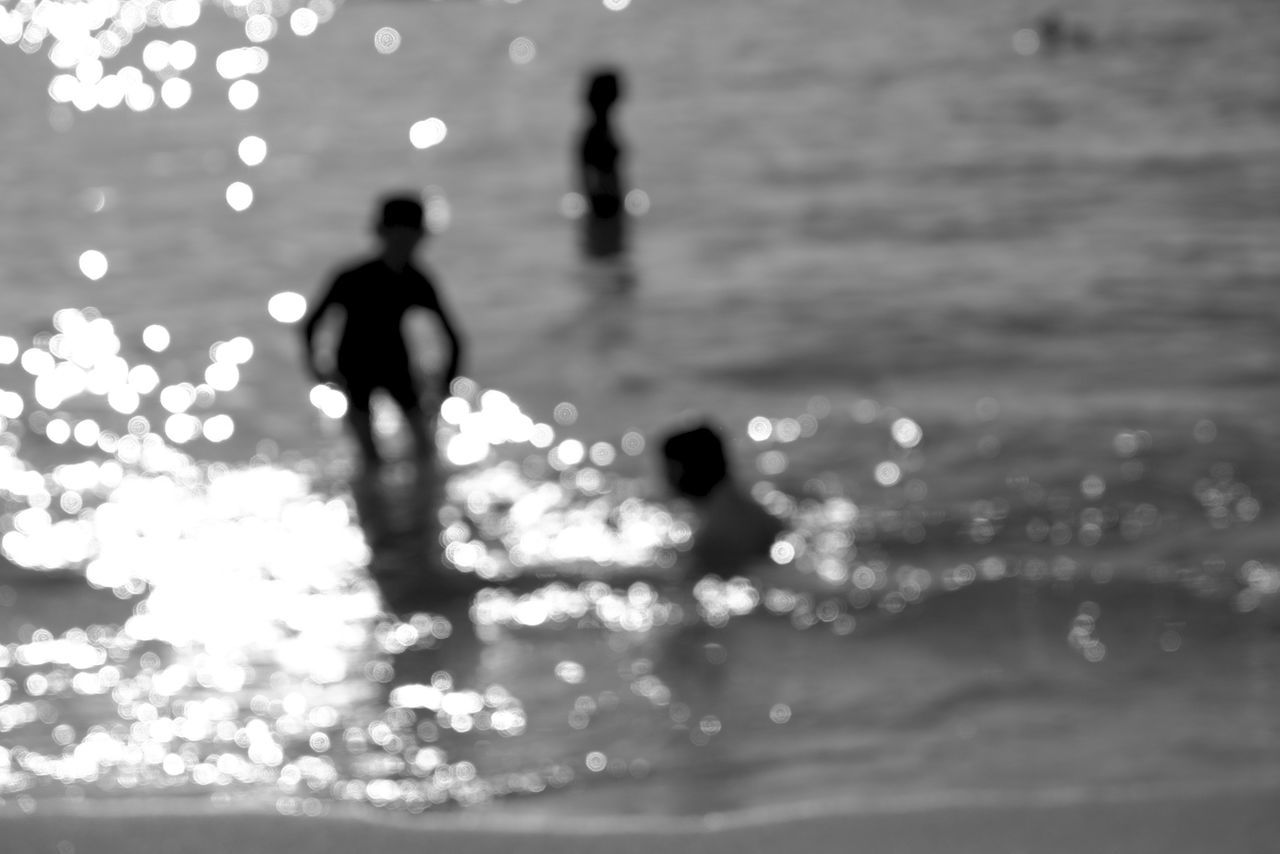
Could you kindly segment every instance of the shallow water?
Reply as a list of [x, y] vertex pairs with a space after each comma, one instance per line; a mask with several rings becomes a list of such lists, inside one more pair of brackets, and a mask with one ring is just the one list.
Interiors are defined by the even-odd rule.
[[[0, 387], [21, 397], [24, 411], [3, 424], [0, 608], [0, 791], [26, 808], [30, 798], [177, 793], [270, 801], [284, 812], [320, 812], [343, 800], [414, 809], [447, 802], [552, 811], [692, 813], [845, 795], [872, 801], [1275, 784], [1279, 775], [1277, 374], [1277, 13], [1260, 2], [1071, 10], [1098, 33], [1092, 51], [1018, 56], [1010, 39], [1037, 10], [1014, 3], [812, 4], [630, 6], [618, 12], [572, 4], [351, 4], [310, 37], [277, 36], [256, 108], [229, 108], [212, 57], [244, 39], [216, 6], [184, 35], [200, 48], [189, 106], [141, 112], [50, 110], [48, 59], [5, 48], [1, 138], [4, 215], [0, 317], [14, 348], [58, 353], [0, 367]], [[293, 331], [267, 315], [267, 299], [282, 289], [311, 293], [342, 254], [359, 251], [372, 193], [399, 185], [434, 185], [451, 218], [428, 255], [471, 340], [476, 387], [444, 414], [442, 479], [416, 492], [403, 465], [371, 496], [345, 485], [352, 463], [337, 426], [309, 404]], [[633, 82], [622, 116], [635, 179], [653, 205], [636, 223], [635, 290], [601, 292], [573, 256], [573, 226], [559, 214], [582, 66], [615, 56]], [[685, 555], [688, 515], [656, 488], [649, 442], [688, 411], [712, 414], [733, 438], [742, 481], [790, 526], [770, 561], [699, 582]], [[57, 363], [100, 369], [100, 387], [139, 391], [136, 412], [91, 393], [60, 401], [35, 378]], [[445, 142], [422, 152], [408, 145], [408, 125], [433, 114], [449, 123]], [[252, 132], [269, 142], [262, 166], [239, 163], [235, 145]], [[253, 183], [254, 205], [237, 214], [223, 200], [229, 181]], [[76, 270], [85, 249], [101, 249], [111, 266], [99, 282]], [[487, 574], [499, 580], [474, 599], [439, 588]], [[379, 56], [371, 36], [382, 25], [402, 31], [400, 50]], [[156, 353], [141, 338], [153, 322], [171, 331], [171, 346]], [[568, 580], [530, 593], [529, 573], [551, 568]], [[528, 65], [509, 59], [517, 35], [538, 46]], [[447, 575], [421, 576], [445, 546]], [[188, 418], [168, 418], [205, 381]]]

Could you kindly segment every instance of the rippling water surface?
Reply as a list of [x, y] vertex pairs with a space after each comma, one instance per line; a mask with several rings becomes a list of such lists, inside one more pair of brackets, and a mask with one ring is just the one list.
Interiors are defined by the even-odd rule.
[[[0, 798], [29, 811], [43, 798], [180, 795], [270, 803], [284, 813], [321, 813], [347, 801], [408, 810], [500, 803], [504, 810], [688, 813], [839, 798], [886, 804], [1275, 785], [1280, 774], [1280, 589], [1277, 274], [1280, 19], [1265, 2], [1072, 6], [1091, 46], [1051, 51], [1018, 33], [1041, 9], [1015, 2], [770, 4], [544, 3], [78, 4], [78, 19], [48, 1], [0, 5], [3, 229], [0, 242]], [[335, 418], [342, 400], [303, 381], [293, 320], [334, 263], [362, 249], [373, 194], [395, 186], [423, 187], [438, 232], [427, 255], [471, 343], [470, 377], [441, 408], [439, 470], [424, 478], [397, 461], [377, 485], [349, 486], [353, 461]], [[604, 58], [620, 64], [630, 83], [621, 118], [635, 188], [635, 288], [617, 292], [574, 258], [568, 157], [582, 69]], [[765, 562], [708, 572], [687, 553], [697, 520], [658, 486], [653, 456], [660, 434], [693, 412], [713, 417], [731, 438], [742, 485], [787, 525]], [[393, 413], [378, 421], [391, 448], [404, 451]]]

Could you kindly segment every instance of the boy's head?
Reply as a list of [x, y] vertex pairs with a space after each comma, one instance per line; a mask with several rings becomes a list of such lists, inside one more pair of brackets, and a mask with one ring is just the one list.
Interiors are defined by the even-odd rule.
[[403, 264], [411, 257], [414, 250], [426, 235], [423, 206], [415, 197], [404, 195], [392, 195], [384, 198], [381, 203], [381, 211], [375, 230], [383, 245], [383, 255], [395, 264]]
[[671, 435], [664, 442], [661, 449], [665, 464], [665, 473], [669, 484], [677, 493], [690, 498], [704, 498], [728, 478], [728, 465], [723, 443], [717, 432], [711, 426], [703, 425]]
[[604, 114], [616, 102], [621, 95], [621, 86], [618, 73], [610, 68], [602, 68], [592, 73], [587, 90], [587, 102], [596, 114]]
[[381, 211], [378, 228], [405, 228], [424, 232], [424, 209], [420, 201], [412, 196], [404, 195], [391, 195], [383, 198], [381, 202]]

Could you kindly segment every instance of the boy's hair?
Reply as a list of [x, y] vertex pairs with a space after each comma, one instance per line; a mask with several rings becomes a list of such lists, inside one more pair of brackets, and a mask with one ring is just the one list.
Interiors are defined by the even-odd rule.
[[662, 454], [667, 463], [668, 478], [672, 487], [684, 496], [698, 498], [706, 497], [728, 477], [728, 465], [723, 443], [717, 432], [708, 425], [704, 424], [697, 427], [671, 435], [662, 443]]
[[384, 197], [381, 202], [381, 211], [378, 228], [409, 227], [424, 230], [424, 208], [420, 201], [412, 196], [398, 194]]

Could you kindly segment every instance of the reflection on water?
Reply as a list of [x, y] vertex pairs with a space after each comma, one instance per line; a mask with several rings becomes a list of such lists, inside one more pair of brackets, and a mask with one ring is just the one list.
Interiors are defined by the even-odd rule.
[[[0, 8], [0, 44], [14, 45], [30, 55], [47, 49], [49, 61], [59, 71], [49, 85], [50, 100], [87, 112], [98, 108], [115, 109], [123, 104], [140, 113], [161, 103], [175, 110], [187, 105], [192, 95], [193, 85], [182, 76], [195, 66], [199, 49], [190, 40], [151, 38], [138, 51], [142, 68], [121, 61], [136, 38], [141, 43], [149, 31], [185, 30], [198, 23], [205, 4], [198, 0], [163, 0], [72, 3], [59, 0], [21, 0], [9, 8]], [[278, 19], [286, 15], [294, 35], [305, 38], [334, 16], [336, 4], [328, 0], [315, 0], [290, 12], [290, 4], [265, 3], [260, 0], [227, 0], [218, 4], [227, 15], [243, 22], [245, 38], [254, 45], [225, 51], [217, 56], [215, 68], [222, 78], [230, 80], [229, 99], [236, 109], [248, 109], [256, 100], [257, 85], [243, 77], [265, 71], [270, 57], [261, 44], [274, 38], [280, 30]], [[378, 33], [378, 51], [385, 53], [383, 35]], [[400, 37], [392, 31], [397, 46]]]
[[[164, 350], [168, 332], [149, 325], [138, 336], [141, 347], [92, 309], [65, 309], [28, 345], [0, 337], [0, 793], [219, 792], [274, 801], [286, 813], [321, 813], [337, 800], [419, 810], [444, 803], [477, 804], [512, 794], [593, 790], [583, 778], [606, 777], [622, 788], [660, 783], [633, 800], [669, 812], [719, 807], [761, 798], [789, 768], [808, 768], [801, 792], [832, 786], [812, 750], [843, 755], [848, 775], [867, 773], [878, 787], [932, 768], [936, 780], [962, 779], [976, 760], [994, 787], [1027, 781], [969, 756], [949, 758], [955, 725], [982, 755], [1010, 756], [1000, 740], [1024, 739], [1079, 784], [1112, 782], [1096, 755], [1078, 768], [1034, 727], [1091, 719], [1091, 689], [1143, 709], [1137, 722], [1090, 723], [1085, 730], [1100, 747], [1134, 738], [1134, 728], [1179, 728], [1232, 703], [1229, 719], [1251, 721], [1256, 770], [1275, 772], [1276, 642], [1249, 633], [1280, 594], [1280, 568], [1267, 556], [1146, 568], [1137, 593], [1115, 563], [1129, 545], [1172, 537], [1191, 522], [1141, 488], [1151, 436], [1137, 429], [1114, 435], [1115, 473], [1084, 472], [1073, 494], [1014, 476], [1003, 494], [975, 497], [960, 510], [928, 501], [927, 430], [915, 419], [866, 399], [845, 410], [815, 397], [804, 413], [757, 417], [740, 427], [759, 476], [752, 495], [787, 524], [764, 565], [705, 577], [689, 556], [697, 518], [681, 503], [663, 499], [638, 468], [645, 438], [639, 434], [593, 440], [572, 434], [578, 411], [562, 402], [550, 423], [535, 421], [505, 394], [461, 380], [439, 418], [439, 471], [392, 465], [380, 481], [342, 485], [352, 461], [282, 457], [268, 442], [245, 464], [205, 463], [183, 450], [226, 439], [234, 428], [219, 398], [251, 367], [254, 346], [247, 338], [215, 342], [203, 377], [171, 377], [121, 354]], [[848, 485], [829, 473], [788, 492], [777, 485], [794, 452], [842, 422], [883, 433], [885, 454], [874, 466], [879, 491], [854, 500]], [[1196, 525], [1242, 538], [1264, 508], [1227, 462], [1185, 486], [1203, 518]], [[1207, 700], [1160, 693], [1194, 672], [1220, 680]], [[1204, 770], [1193, 757], [1134, 763], [1138, 777]], [[699, 776], [741, 769], [734, 794], [699, 792]], [[1180, 724], [1149, 719], [1171, 702], [1202, 704]], [[1217, 427], [1203, 420], [1195, 432], [1202, 445]], [[396, 429], [393, 413], [376, 419], [384, 432]]]

